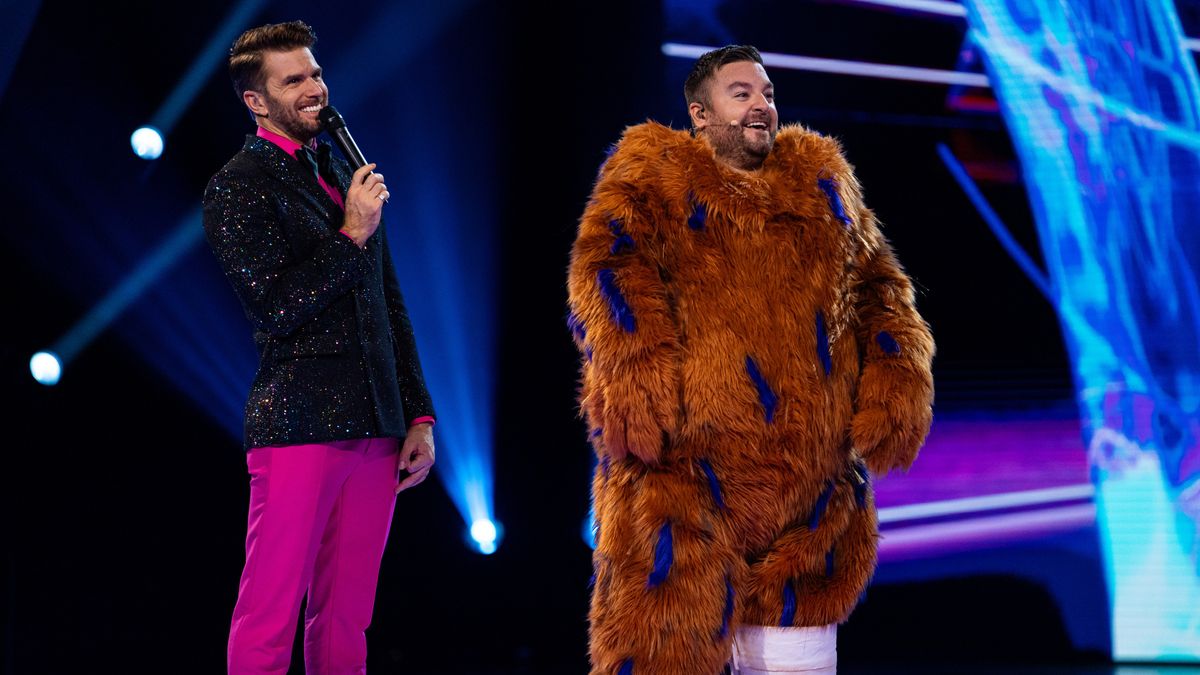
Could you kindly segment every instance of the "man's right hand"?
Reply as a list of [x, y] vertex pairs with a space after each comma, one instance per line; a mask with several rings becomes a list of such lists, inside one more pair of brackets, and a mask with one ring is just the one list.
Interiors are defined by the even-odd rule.
[[390, 196], [384, 183], [384, 175], [371, 173], [377, 164], [369, 163], [359, 168], [354, 174], [345, 199], [345, 214], [341, 231], [353, 239], [358, 246], [363, 247], [378, 227], [384, 202]]

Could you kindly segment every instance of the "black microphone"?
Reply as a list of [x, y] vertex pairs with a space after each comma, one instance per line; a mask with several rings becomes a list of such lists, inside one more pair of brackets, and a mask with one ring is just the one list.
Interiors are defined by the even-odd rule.
[[348, 130], [344, 119], [333, 106], [327, 105], [320, 110], [318, 116], [323, 128], [331, 137], [350, 164], [351, 168], [355, 171], [367, 163], [363, 155]]
[[[333, 106], [327, 105], [320, 110], [318, 116], [323, 128], [331, 137], [350, 164], [354, 171], [367, 164], [366, 160], [348, 130], [344, 119]], [[381, 196], [379, 196], [385, 204], [389, 201]]]

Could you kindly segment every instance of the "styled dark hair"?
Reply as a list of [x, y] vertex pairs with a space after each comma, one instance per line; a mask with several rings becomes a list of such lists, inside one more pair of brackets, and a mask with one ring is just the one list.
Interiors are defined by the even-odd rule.
[[282, 23], [265, 25], [245, 31], [234, 43], [230, 51], [229, 62], [229, 72], [238, 100], [242, 98], [243, 92], [249, 90], [262, 91], [265, 84], [263, 69], [264, 53], [268, 51], [279, 51], [284, 52], [302, 48], [310, 48], [317, 42], [317, 37], [312, 28], [299, 20]]
[[697, 60], [685, 82], [684, 91], [686, 102], [689, 106], [694, 102], [698, 102], [707, 107], [711, 104], [708, 95], [708, 83], [714, 76], [717, 70], [730, 63], [745, 61], [753, 61], [763, 66], [763, 60], [759, 52], [754, 46], [746, 45], [730, 45], [705, 53]]

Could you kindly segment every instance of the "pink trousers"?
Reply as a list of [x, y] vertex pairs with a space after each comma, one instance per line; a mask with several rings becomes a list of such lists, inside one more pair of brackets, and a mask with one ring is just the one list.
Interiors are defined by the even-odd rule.
[[227, 654], [229, 675], [287, 674], [301, 601], [307, 591], [304, 637], [305, 666], [307, 675], [365, 674], [366, 650], [365, 630], [371, 619], [379, 569], [394, 510], [399, 446], [394, 437], [251, 449], [246, 456], [251, 481], [245, 564], [231, 626]]

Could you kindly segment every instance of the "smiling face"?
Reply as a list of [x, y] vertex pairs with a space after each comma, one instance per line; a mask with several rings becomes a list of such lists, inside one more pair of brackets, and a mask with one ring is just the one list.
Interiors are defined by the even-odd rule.
[[707, 84], [707, 103], [693, 102], [689, 105], [689, 112], [696, 132], [712, 145], [718, 158], [737, 168], [751, 170], [760, 167], [772, 148], [778, 129], [778, 117], [774, 97], [774, 88], [762, 65], [753, 61], [739, 61], [720, 66]]
[[323, 80], [322, 70], [307, 47], [289, 51], [268, 51], [264, 53], [262, 65], [263, 91], [247, 90], [242, 98], [256, 116], [259, 125], [271, 131], [305, 144], [321, 132], [318, 112], [328, 104], [328, 89]]

